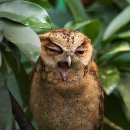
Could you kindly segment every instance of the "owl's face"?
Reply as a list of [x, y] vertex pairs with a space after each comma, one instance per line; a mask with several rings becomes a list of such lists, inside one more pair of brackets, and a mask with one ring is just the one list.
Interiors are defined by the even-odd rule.
[[54, 30], [39, 36], [41, 41], [41, 55], [42, 59], [46, 66], [50, 66], [54, 72], [58, 75], [62, 75], [63, 76], [59, 76], [64, 80], [66, 80], [69, 75], [78, 75], [78, 73], [79, 71], [84, 69], [89, 63], [91, 61], [92, 53], [93, 52], [91, 43], [90, 39], [81, 33], [77, 31], [68, 30], [62, 29], [57, 29], [59, 30]]

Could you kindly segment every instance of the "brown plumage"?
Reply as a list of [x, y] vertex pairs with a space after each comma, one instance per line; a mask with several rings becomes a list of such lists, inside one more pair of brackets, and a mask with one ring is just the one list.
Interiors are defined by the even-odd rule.
[[31, 93], [30, 104], [31, 108], [34, 118], [37, 123], [39, 130], [102, 130], [103, 114], [103, 92], [98, 78], [98, 74], [97, 67], [93, 60], [92, 56], [93, 52], [92, 45], [90, 39], [81, 33], [77, 31], [68, 30], [62, 29], [57, 29], [59, 30], [54, 30], [47, 33], [39, 36], [41, 41], [41, 54], [32, 72], [31, 81]]

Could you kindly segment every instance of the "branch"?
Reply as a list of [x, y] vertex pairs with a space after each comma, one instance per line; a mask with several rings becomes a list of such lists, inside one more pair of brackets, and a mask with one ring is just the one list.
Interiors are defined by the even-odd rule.
[[10, 91], [9, 91], [11, 103], [12, 105], [12, 111], [13, 115], [19, 126], [21, 130], [34, 130], [34, 129], [31, 123], [30, 123], [26, 117], [26, 116], [21, 107], [18, 103], [14, 97], [11, 93]]
[[108, 119], [109, 118], [104, 117], [104, 123], [107, 124], [107, 125], [115, 130], [125, 130], [123, 128], [117, 125]]

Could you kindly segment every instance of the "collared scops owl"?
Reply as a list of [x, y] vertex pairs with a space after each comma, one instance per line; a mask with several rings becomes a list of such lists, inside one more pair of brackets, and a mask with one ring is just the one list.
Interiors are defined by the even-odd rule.
[[93, 49], [91, 41], [88, 37], [81, 33], [77, 31], [70, 30], [64, 29], [57, 29], [46, 33], [39, 36], [41, 43], [41, 50], [40, 56], [37, 62], [32, 71], [31, 80], [31, 87], [30, 106], [35, 120], [39, 129], [40, 130], [101, 130], [103, 122], [103, 102], [104, 96], [103, 92], [98, 76], [98, 72], [97, 67], [93, 59]]

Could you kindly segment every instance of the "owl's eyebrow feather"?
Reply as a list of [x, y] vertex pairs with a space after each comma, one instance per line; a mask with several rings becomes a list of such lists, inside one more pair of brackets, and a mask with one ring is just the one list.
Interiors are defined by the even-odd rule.
[[61, 47], [52, 41], [50, 40], [52, 39], [46, 39], [48, 42], [48, 44], [51, 44], [61, 49], [63, 49]]
[[84, 43], [85, 45], [85, 40], [83, 43], [76, 48], [77, 49], [81, 47], [83, 47]]
[[48, 42], [45, 46], [46, 48], [50, 50], [55, 51], [63, 52], [62, 48], [56, 44], [54, 43], [49, 39], [48, 40], [46, 39]]

